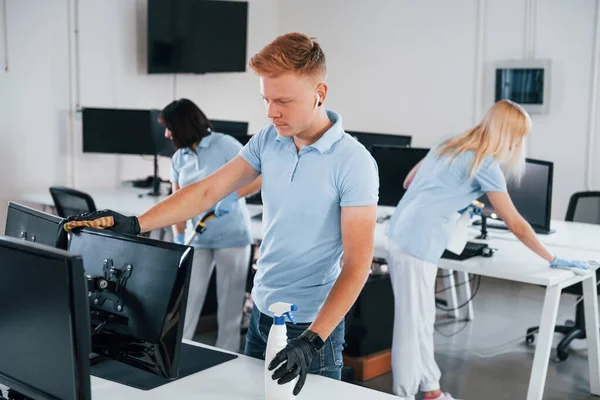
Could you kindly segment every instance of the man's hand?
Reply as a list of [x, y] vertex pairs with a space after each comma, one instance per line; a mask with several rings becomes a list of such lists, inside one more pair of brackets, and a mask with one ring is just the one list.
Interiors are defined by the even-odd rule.
[[[106, 229], [118, 233], [134, 235], [140, 235], [140, 227], [137, 217], [133, 216], [125, 216], [110, 210], [102, 210], [99, 211], [72, 216], [65, 219], [62, 224], [63, 229], [67, 231], [88, 226], [100, 229]], [[105, 224], [105, 221], [109, 221], [112, 216], [112, 224]], [[71, 223], [72, 222], [83, 222], [83, 224]]]
[[289, 341], [288, 345], [276, 355], [267, 368], [271, 371], [277, 368], [272, 376], [272, 380], [278, 380], [278, 384], [282, 385], [292, 381], [297, 377], [300, 377], [294, 388], [293, 393], [295, 397], [299, 394], [305, 383], [308, 372], [313, 359], [317, 352], [317, 350], [310, 341], [308, 337], [303, 333], [298, 337]]

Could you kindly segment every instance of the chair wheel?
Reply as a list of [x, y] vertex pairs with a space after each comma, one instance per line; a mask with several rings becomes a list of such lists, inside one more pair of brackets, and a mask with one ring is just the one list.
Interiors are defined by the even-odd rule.
[[535, 336], [532, 334], [530, 334], [526, 336], [526, 343], [528, 344], [530, 344], [534, 343], [535, 339]]
[[557, 350], [557, 357], [559, 361], [565, 361], [568, 357], [568, 353], [565, 351]]

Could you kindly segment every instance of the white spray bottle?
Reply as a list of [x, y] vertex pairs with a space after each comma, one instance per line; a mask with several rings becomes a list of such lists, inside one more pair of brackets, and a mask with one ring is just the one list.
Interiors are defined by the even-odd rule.
[[265, 362], [265, 373], [264, 375], [266, 400], [291, 400], [295, 399], [293, 392], [294, 387], [298, 379], [297, 378], [286, 384], [282, 385], [278, 384], [277, 380], [273, 380], [272, 376], [276, 369], [269, 371], [268, 366], [278, 353], [286, 347], [287, 343], [287, 331], [285, 323], [286, 315], [292, 323], [296, 323], [291, 312], [297, 311], [297, 306], [289, 303], [278, 302], [271, 305], [268, 310], [274, 314], [273, 326], [271, 326], [267, 342]]

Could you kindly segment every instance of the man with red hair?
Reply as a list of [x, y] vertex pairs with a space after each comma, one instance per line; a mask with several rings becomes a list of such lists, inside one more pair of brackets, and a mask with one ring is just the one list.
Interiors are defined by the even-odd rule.
[[368, 276], [372, 260], [378, 186], [377, 165], [366, 149], [343, 130], [341, 116], [323, 107], [327, 94], [325, 55], [319, 44], [304, 34], [290, 33], [277, 38], [252, 58], [248, 66], [260, 76], [260, 89], [271, 124], [256, 134], [234, 159], [202, 181], [186, 186], [139, 217], [126, 217], [108, 210], [89, 215], [84, 219], [109, 215], [115, 218], [114, 231], [136, 234], [184, 221], [210, 209], [218, 202], [229, 202], [237, 196], [234, 192], [262, 176], [263, 222], [264, 238], [252, 295], [255, 304], [247, 336], [245, 354], [264, 359], [267, 337], [273, 320], [268, 309], [275, 302], [295, 303], [299, 309], [295, 314], [298, 324], [288, 326], [288, 345], [275, 358], [269, 366], [280, 385], [299, 377], [293, 393], [298, 395], [309, 372], [337, 379], [341, 379], [342, 353], [344, 341], [344, 317], [357, 298]]

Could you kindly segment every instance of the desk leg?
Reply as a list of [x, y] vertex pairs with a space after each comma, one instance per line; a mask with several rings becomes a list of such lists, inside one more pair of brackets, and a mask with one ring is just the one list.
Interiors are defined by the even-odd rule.
[[597, 285], [595, 272], [588, 278], [582, 281], [583, 289], [586, 330], [586, 334], [588, 346], [588, 356], [590, 380], [590, 392], [595, 395], [600, 395], [600, 338], [598, 314]]
[[449, 316], [459, 320], [459, 310], [457, 309], [458, 305], [456, 288], [454, 274], [454, 270], [442, 270], [444, 275], [444, 289], [447, 289], [446, 292], [447, 308], [453, 310], [449, 312]]
[[473, 301], [469, 299], [471, 299], [471, 286], [469, 280], [469, 274], [464, 271], [458, 271], [458, 281], [460, 296], [459, 295], [461, 305], [468, 301], [468, 303], [466, 306], [467, 313], [466, 318], [469, 321], [473, 321], [474, 317], [473, 306]]
[[527, 396], [527, 400], [542, 400], [550, 355], [551, 351], [560, 298], [561, 290], [560, 285], [555, 285], [547, 287], [543, 306], [542, 315], [533, 362], [530, 378]]

